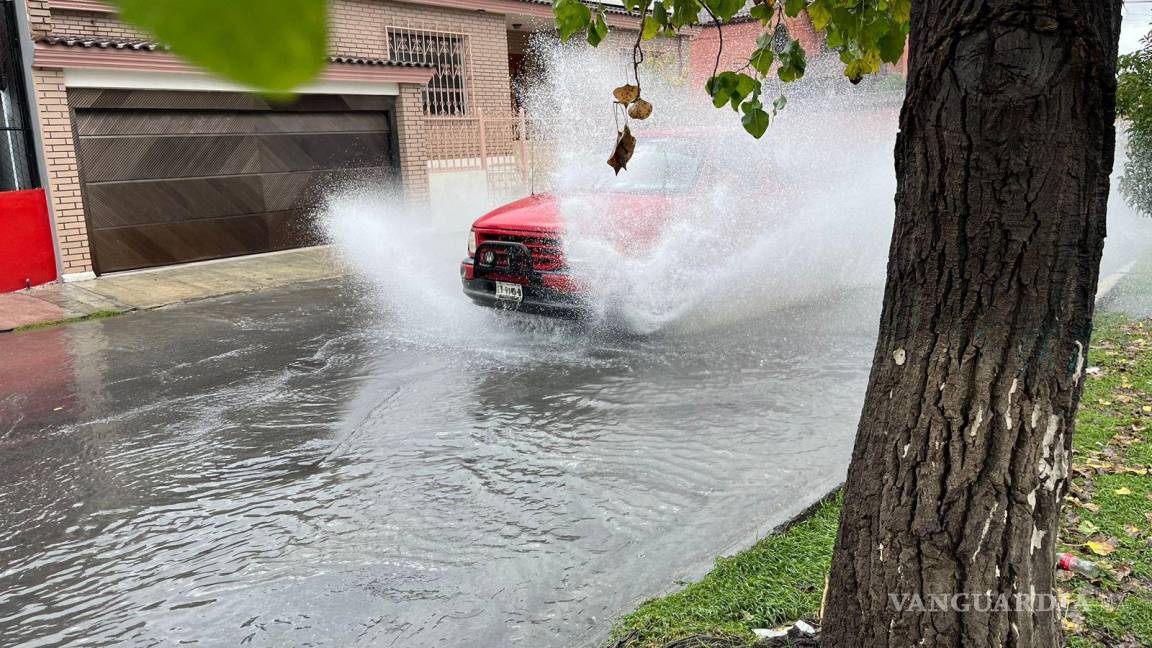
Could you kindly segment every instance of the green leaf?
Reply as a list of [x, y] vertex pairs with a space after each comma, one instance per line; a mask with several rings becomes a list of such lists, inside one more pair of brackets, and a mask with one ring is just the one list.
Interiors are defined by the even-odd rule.
[[753, 52], [749, 60], [750, 65], [758, 72], [762, 75], [767, 75], [770, 71], [775, 58], [774, 53], [770, 47], [760, 47]]
[[732, 74], [735, 78], [730, 93], [730, 100], [733, 110], [737, 110], [744, 99], [748, 97], [755, 97], [759, 95], [762, 86], [760, 81], [746, 74], [729, 72], [725, 74]]
[[800, 78], [804, 75], [806, 68], [806, 54], [798, 40], [792, 39], [780, 56], [780, 66], [777, 71], [780, 79], [785, 82], [791, 82]]
[[897, 29], [896, 31], [890, 31], [878, 41], [880, 58], [884, 61], [890, 63], [897, 63], [903, 55], [905, 44], [905, 36], [901, 30]]
[[773, 115], [784, 109], [787, 104], [787, 100], [786, 96], [782, 95], [773, 101]]
[[841, 48], [844, 42], [842, 34], [836, 29], [830, 27], [825, 31], [826, 35], [826, 45], [831, 50], [837, 50]]
[[761, 90], [761, 82], [746, 74], [729, 71], [724, 71], [707, 81], [705, 87], [706, 92], [712, 97], [714, 106], [718, 108], [730, 103], [735, 111], [741, 103], [748, 96], [758, 96]]
[[112, 0], [123, 20], [144, 29], [188, 61], [234, 81], [267, 92], [287, 92], [317, 76], [327, 66], [328, 25], [326, 0], [184, 0]]
[[743, 7], [746, 0], [717, 0], [717, 15], [722, 22], [729, 22]]
[[591, 22], [588, 28], [587, 41], [590, 45], [594, 47], [598, 46], [607, 35], [609, 31], [602, 10], [597, 15], [595, 20]]
[[847, 78], [854, 84], [859, 83], [862, 78], [870, 72], [870, 67], [867, 62], [860, 58], [853, 58], [847, 62], [844, 73]]
[[831, 20], [832, 14], [827, 2], [830, 0], [814, 0], [807, 8], [808, 14], [814, 28], [818, 31], [823, 31]]
[[713, 98], [713, 103], [716, 108], [720, 108], [728, 103], [730, 99], [732, 90], [735, 86], [734, 73], [726, 71], [710, 78], [706, 83], [705, 88], [706, 92]]
[[656, 3], [653, 8], [651, 15], [645, 18], [642, 30], [642, 39], [649, 40], [656, 37], [662, 25], [666, 24], [668, 20], [668, 16], [667, 11], [662, 3]]
[[910, 19], [911, 0], [891, 0], [889, 7], [889, 13], [894, 21], [906, 26]]
[[553, 7], [553, 12], [555, 16], [555, 23], [562, 41], [566, 41], [573, 35], [588, 28], [592, 20], [591, 10], [579, 0], [555, 0]]
[[785, 12], [788, 17], [796, 17], [806, 8], [807, 0], [786, 0], [785, 5]]
[[744, 115], [741, 122], [746, 131], [758, 139], [765, 133], [770, 123], [770, 116], [765, 112], [758, 102], [748, 102], [744, 104]]
[[761, 3], [759, 4], [754, 4], [749, 11], [749, 15], [753, 20], [757, 20], [766, 25], [772, 20], [774, 11], [772, 7], [766, 3]]
[[672, 6], [672, 13], [668, 22], [673, 28], [678, 29], [687, 25], [696, 23], [703, 7], [699, 0], [671, 0]]

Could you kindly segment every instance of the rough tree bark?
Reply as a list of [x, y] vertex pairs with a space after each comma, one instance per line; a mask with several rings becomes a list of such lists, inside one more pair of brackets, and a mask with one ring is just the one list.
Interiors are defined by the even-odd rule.
[[1045, 609], [1054, 587], [1055, 541], [1091, 327], [1114, 145], [1115, 66], [1121, 7], [1120, 0], [918, 0], [913, 3], [908, 86], [896, 148], [896, 215], [878, 343], [849, 473], [830, 583], [822, 645], [839, 648], [1020, 646], [1050, 648], [1060, 645], [1059, 610]]

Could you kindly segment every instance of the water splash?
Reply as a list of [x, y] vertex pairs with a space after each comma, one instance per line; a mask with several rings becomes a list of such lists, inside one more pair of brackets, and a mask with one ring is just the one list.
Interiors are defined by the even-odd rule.
[[[705, 329], [755, 317], [805, 301], [882, 282], [895, 186], [891, 153], [896, 121], [891, 103], [878, 109], [800, 89], [790, 91], [791, 103], [760, 141], [740, 130], [738, 115], [712, 107], [697, 86], [668, 71], [642, 71], [644, 95], [657, 109], [651, 121], [632, 124], [640, 139], [635, 160], [618, 178], [604, 162], [617, 124], [610, 101], [612, 87], [625, 80], [623, 68], [611, 53], [537, 39], [531, 47], [543, 73], [524, 93], [537, 146], [534, 185], [556, 197], [564, 224], [563, 241], [573, 275], [586, 290], [590, 313], [579, 332], [604, 331], [649, 334], [662, 330]], [[328, 234], [408, 329], [443, 339], [478, 329], [523, 334], [523, 324], [509, 326], [509, 319], [532, 320], [476, 307], [460, 293], [458, 270], [469, 224], [483, 212], [430, 216], [407, 207], [384, 191], [361, 188], [332, 195], [322, 218]]]

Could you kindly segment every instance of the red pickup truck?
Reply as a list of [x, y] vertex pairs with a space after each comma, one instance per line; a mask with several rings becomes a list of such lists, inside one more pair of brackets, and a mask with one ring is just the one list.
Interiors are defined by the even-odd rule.
[[[578, 314], [585, 304], [586, 291], [572, 274], [565, 256], [565, 233], [573, 229], [567, 226], [561, 198], [555, 194], [541, 194], [524, 198], [494, 210], [474, 221], [468, 239], [468, 254], [460, 266], [464, 294], [480, 305], [560, 315]], [[604, 163], [589, 162], [588, 172], [594, 176], [582, 189], [566, 195], [578, 202], [583, 198], [594, 201], [605, 216], [598, 225], [583, 223], [582, 234], [592, 233], [617, 240], [616, 249], [644, 249], [644, 243], [654, 241], [673, 214], [675, 202], [691, 198], [707, 185], [703, 139], [675, 136], [642, 138], [627, 169], [615, 177]]]

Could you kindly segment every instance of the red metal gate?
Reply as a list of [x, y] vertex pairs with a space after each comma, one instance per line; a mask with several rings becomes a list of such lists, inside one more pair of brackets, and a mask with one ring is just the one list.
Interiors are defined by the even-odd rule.
[[53, 281], [57, 278], [54, 244], [44, 191], [40, 189], [19, 191], [0, 192], [0, 292], [8, 292]]

